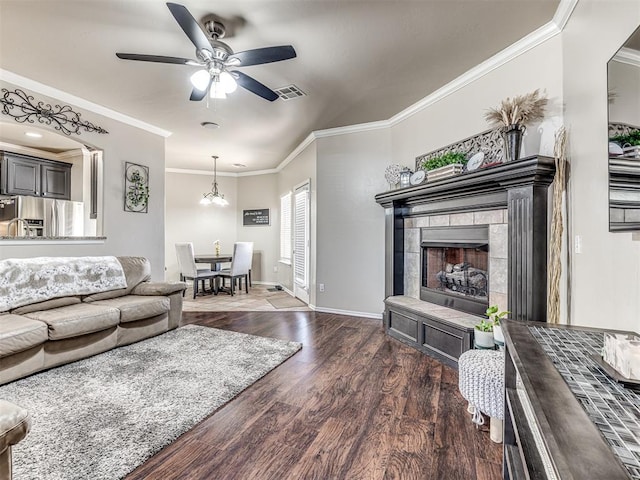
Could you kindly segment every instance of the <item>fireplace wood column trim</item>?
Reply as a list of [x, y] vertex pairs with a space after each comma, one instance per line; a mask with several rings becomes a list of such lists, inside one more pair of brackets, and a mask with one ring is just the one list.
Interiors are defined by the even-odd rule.
[[377, 194], [375, 199], [386, 210], [385, 297], [404, 294], [404, 219], [411, 216], [466, 212], [502, 208], [508, 209], [509, 247], [508, 275], [509, 281], [508, 298], [510, 317], [520, 320], [546, 321], [547, 285], [547, 209], [548, 187], [552, 183], [555, 172], [554, 158], [539, 156], [532, 156], [490, 168], [419, 185]]

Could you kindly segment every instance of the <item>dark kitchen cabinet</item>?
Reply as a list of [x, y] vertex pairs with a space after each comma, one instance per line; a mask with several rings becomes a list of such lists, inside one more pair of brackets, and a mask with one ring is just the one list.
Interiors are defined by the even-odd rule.
[[71, 199], [71, 164], [6, 152], [1, 152], [0, 175], [0, 193], [7, 195], [21, 195], [38, 196], [61, 199]]

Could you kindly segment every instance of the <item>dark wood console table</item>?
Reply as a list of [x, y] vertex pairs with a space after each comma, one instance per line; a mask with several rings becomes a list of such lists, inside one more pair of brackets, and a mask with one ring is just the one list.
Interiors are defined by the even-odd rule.
[[[625, 423], [632, 424], [633, 412], [625, 412], [625, 407], [614, 407], [608, 411], [611, 402], [598, 400], [592, 404], [587, 394], [578, 395], [591, 406], [589, 415], [572, 390], [581, 388], [583, 383], [589, 391], [604, 390], [611, 399], [635, 395], [605, 381], [599, 387], [597, 379], [601, 372], [588, 360], [586, 353], [597, 351], [599, 338], [605, 330], [555, 326], [534, 322], [503, 321], [505, 340], [505, 365], [504, 478], [512, 480], [521, 479], [598, 479], [617, 480], [633, 478], [605, 439], [600, 429], [605, 428], [608, 437], [618, 438], [616, 430], [625, 430]], [[638, 448], [636, 439], [633, 445], [625, 447], [625, 441], [613, 440], [617, 450], [630, 451]], [[599, 409], [603, 410], [601, 418], [606, 420], [596, 425], [590, 415], [600, 415]], [[554, 363], [573, 379], [568, 383]], [[633, 439], [633, 435], [622, 434], [619, 438]], [[570, 368], [565, 369], [563, 359], [567, 359]], [[629, 401], [619, 403], [631, 409]], [[581, 378], [594, 378], [588, 382]], [[612, 427], [603, 423], [611, 422]]]

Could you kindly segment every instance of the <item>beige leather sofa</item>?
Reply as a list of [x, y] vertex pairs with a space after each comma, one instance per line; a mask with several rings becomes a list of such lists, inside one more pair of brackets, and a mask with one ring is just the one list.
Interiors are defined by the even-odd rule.
[[[150, 282], [150, 265], [148, 260], [142, 257], [117, 257], [126, 279], [126, 287], [87, 295], [70, 295], [21, 306], [0, 314], [0, 385], [46, 369], [64, 364], [166, 332], [179, 326], [182, 313], [182, 296], [186, 286], [185, 282], [170, 283]], [[10, 446], [21, 440], [28, 431], [28, 415], [13, 408], [9, 402], [0, 403], [0, 428], [7, 431], [0, 431], [0, 478], [11, 478], [3, 475], [11, 470], [10, 459]]]

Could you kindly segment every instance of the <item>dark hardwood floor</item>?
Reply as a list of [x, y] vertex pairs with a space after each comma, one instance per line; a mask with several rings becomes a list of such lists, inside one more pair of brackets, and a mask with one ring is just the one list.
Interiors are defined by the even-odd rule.
[[457, 371], [385, 335], [380, 320], [307, 312], [209, 312], [205, 313], [184, 313], [182, 322], [301, 342], [303, 349], [127, 476], [127, 480], [152, 479], [318, 479], [377, 479], [492, 480], [501, 478], [502, 446], [490, 441], [487, 426], [477, 430], [466, 411], [466, 403], [459, 393]]

